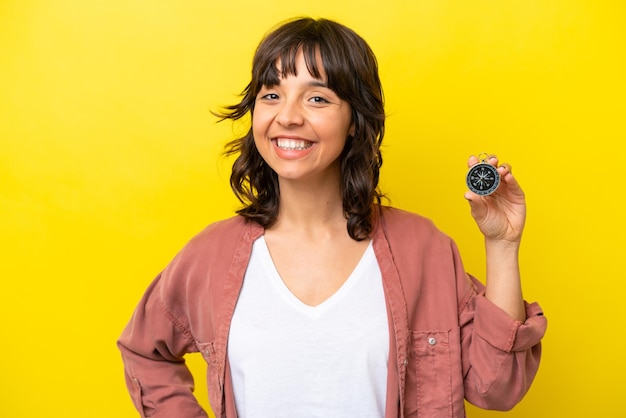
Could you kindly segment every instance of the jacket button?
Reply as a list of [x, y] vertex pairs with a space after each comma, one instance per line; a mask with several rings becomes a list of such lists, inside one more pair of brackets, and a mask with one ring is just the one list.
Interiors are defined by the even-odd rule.
[[437, 341], [436, 340], [434, 337], [429, 337], [428, 340], [428, 344], [432, 346], [433, 345], [435, 345]]

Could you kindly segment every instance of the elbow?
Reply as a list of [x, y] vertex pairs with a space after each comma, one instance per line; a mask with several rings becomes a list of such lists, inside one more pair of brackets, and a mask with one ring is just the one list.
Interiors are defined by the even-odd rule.
[[525, 352], [511, 353], [501, 365], [499, 373], [492, 379], [473, 382], [466, 382], [466, 398], [470, 403], [483, 409], [502, 411], [509, 411], [519, 404], [528, 392], [537, 372], [539, 364], [541, 346], [539, 344], [532, 349]]

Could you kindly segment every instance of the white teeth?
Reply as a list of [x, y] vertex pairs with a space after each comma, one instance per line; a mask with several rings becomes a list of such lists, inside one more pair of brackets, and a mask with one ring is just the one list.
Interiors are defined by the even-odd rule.
[[313, 145], [309, 141], [292, 139], [278, 138], [276, 142], [278, 147], [285, 150], [305, 150]]

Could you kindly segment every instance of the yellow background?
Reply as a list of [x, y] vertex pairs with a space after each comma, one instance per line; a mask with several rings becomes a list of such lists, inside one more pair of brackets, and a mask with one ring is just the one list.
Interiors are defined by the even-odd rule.
[[[529, 214], [521, 258], [526, 298], [540, 301], [550, 320], [541, 369], [526, 399], [507, 415], [470, 408], [469, 417], [625, 417], [624, 394], [624, 234], [625, 78], [626, 4], [622, 1], [582, 0], [366, 1], [362, 0], [301, 2], [289, 0], [252, 1], [148, 0], [0, 0], [0, 417], [137, 417], [124, 387], [121, 362], [114, 343], [146, 286], [187, 240], [209, 222], [229, 216], [238, 205], [228, 187], [229, 163], [219, 156], [224, 143], [244, 128], [215, 122], [209, 111], [234, 102], [248, 80], [252, 53], [262, 35], [277, 22], [296, 15], [332, 17], [355, 29], [370, 43], [379, 59], [389, 115], [382, 185], [393, 204], [429, 216], [459, 243], [467, 269], [481, 277], [484, 272], [482, 243], [463, 198], [466, 159], [471, 153], [490, 152], [511, 163], [528, 196]], [[207, 406], [202, 361], [192, 357], [199, 398]]]

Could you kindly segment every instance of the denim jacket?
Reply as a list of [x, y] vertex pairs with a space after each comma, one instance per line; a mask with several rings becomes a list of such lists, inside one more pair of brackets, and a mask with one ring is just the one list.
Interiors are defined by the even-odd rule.
[[[464, 400], [486, 409], [507, 410], [520, 401], [527, 391], [537, 372], [541, 351], [540, 341], [546, 331], [547, 321], [537, 303], [526, 304], [526, 322], [516, 321], [484, 297], [484, 285], [465, 272], [454, 242], [423, 217], [393, 208], [379, 207], [371, 237], [374, 250], [381, 270], [389, 321], [390, 346], [385, 417], [458, 418], [465, 417]], [[230, 325], [254, 241], [265, 232], [261, 226], [237, 216], [211, 225], [191, 240], [148, 288], [118, 342], [124, 362], [126, 381], [134, 403], [142, 417], [197, 418], [208, 416], [193, 396], [193, 379], [184, 361], [185, 353], [200, 352], [208, 364], [207, 379], [209, 400], [216, 417], [235, 418], [236, 413], [226, 348]]]

